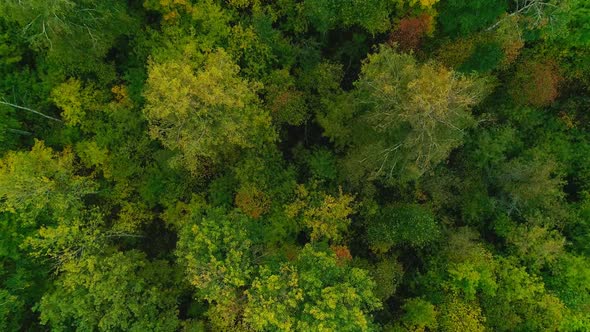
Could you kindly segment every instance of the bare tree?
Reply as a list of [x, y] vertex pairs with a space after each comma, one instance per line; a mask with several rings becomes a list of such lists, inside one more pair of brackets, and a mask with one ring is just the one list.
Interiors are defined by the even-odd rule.
[[548, 20], [551, 20], [551, 17], [547, 15], [547, 8], [559, 8], [550, 0], [514, 0], [516, 4], [516, 8], [515, 11], [505, 16], [487, 29], [489, 31], [496, 29], [501, 23], [501, 22], [510, 17], [518, 15], [525, 15], [530, 18], [531, 26], [536, 28]]

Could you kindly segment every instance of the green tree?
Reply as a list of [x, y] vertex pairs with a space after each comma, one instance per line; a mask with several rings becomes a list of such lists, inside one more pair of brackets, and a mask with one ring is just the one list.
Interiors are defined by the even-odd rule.
[[380, 303], [373, 293], [374, 283], [369, 277], [366, 271], [340, 264], [333, 253], [317, 250], [308, 244], [299, 254], [294, 262], [282, 264], [278, 267], [265, 266], [261, 268], [259, 276], [253, 281], [250, 289], [246, 291], [248, 299], [244, 312], [244, 321], [255, 330], [279, 329], [285, 331], [322, 330], [363, 331], [375, 330], [370, 315], [372, 311], [380, 307]]
[[8, 213], [0, 213], [0, 261], [0, 299], [4, 305], [0, 305], [0, 329], [7, 331], [30, 330], [40, 329], [38, 319], [38, 314], [34, 312], [33, 308], [39, 301], [50, 284], [49, 272], [50, 268], [48, 264], [32, 258], [28, 253], [24, 244], [28, 236], [36, 231], [34, 226], [24, 224], [19, 222], [17, 215]]
[[430, 330], [434, 330], [437, 326], [437, 317], [438, 313], [434, 305], [420, 298], [409, 298], [402, 306], [404, 313], [401, 319], [404, 327], [411, 331], [424, 331], [426, 327]]
[[452, 36], [466, 35], [477, 31], [484, 28], [487, 28], [493, 25], [500, 15], [506, 11], [508, 7], [508, 0], [495, 0], [491, 1], [483, 0], [476, 0], [467, 2], [459, 0], [448, 0], [439, 2], [439, 14], [438, 19], [444, 32]]
[[549, 275], [545, 279], [547, 287], [555, 293], [571, 311], [567, 318], [563, 320], [565, 326], [564, 330], [569, 331], [583, 330], [590, 327], [590, 315], [588, 310], [590, 307], [590, 270], [587, 256], [579, 256], [567, 254], [559, 258]]
[[173, 331], [179, 326], [177, 300], [180, 288], [178, 279], [175, 275], [174, 270], [166, 261], [149, 261], [142, 252], [132, 250], [125, 252], [117, 252], [103, 256], [85, 256], [78, 260], [71, 261], [63, 266], [62, 272], [55, 283], [54, 289], [43, 296], [39, 308], [41, 315], [41, 322], [54, 330], [66, 330], [72, 328], [81, 331], [117, 331], [121, 330], [134, 331]]
[[507, 242], [513, 245], [515, 253], [524, 264], [534, 271], [537, 271], [543, 267], [554, 262], [564, 252], [565, 238], [558, 232], [549, 230], [545, 227], [535, 226], [526, 226], [522, 225], [512, 229], [507, 238]]
[[504, 192], [506, 196], [505, 200], [509, 213], [518, 212], [525, 215], [530, 215], [534, 210], [548, 212], [555, 211], [559, 207], [564, 195], [563, 189], [564, 181], [560, 166], [555, 160], [538, 149], [533, 149], [523, 152], [520, 156], [507, 162], [502, 165], [499, 173], [496, 177], [496, 182]]
[[500, 259], [496, 273], [498, 286], [494, 296], [487, 296], [480, 300], [486, 317], [487, 326], [498, 331], [557, 330], [564, 318], [565, 308], [562, 302], [555, 296], [546, 290], [541, 280], [536, 276], [528, 274], [523, 267], [518, 266], [506, 259]]
[[32, 47], [36, 49], [46, 51], [49, 57], [54, 63], [62, 65], [66, 70], [79, 69], [86, 71], [95, 71], [104, 65], [100, 59], [105, 56], [109, 49], [114, 43], [116, 38], [135, 29], [133, 21], [127, 12], [127, 7], [116, 1], [78, 0], [73, 1], [67, 0], [7, 0], [0, 3], [0, 17], [10, 22], [15, 22], [20, 26], [22, 33], [27, 39]]
[[462, 228], [449, 235], [447, 244], [443, 251], [445, 257], [444, 266], [448, 280], [444, 286], [467, 301], [475, 301], [478, 295], [494, 296], [498, 287], [495, 273], [497, 265], [491, 252], [485, 248], [483, 243], [479, 240], [478, 234], [469, 228]]
[[104, 98], [99, 91], [95, 90], [92, 86], [87, 87], [83, 87], [81, 80], [71, 79], [54, 88], [51, 94], [53, 102], [62, 110], [62, 117], [68, 125], [74, 126], [78, 125], [87, 131], [91, 130], [91, 126], [95, 125], [95, 121], [93, 121], [96, 116], [92, 117], [91, 112], [97, 113], [104, 106], [101, 102]]
[[359, 26], [372, 33], [383, 32], [392, 26], [388, 15], [394, 10], [394, 2], [381, 0], [371, 0], [363, 2], [348, 0], [335, 2], [327, 0], [312, 1], [308, 0], [303, 2], [303, 13], [313, 27], [322, 32], [326, 32], [331, 29], [338, 27], [342, 27]]
[[477, 302], [469, 302], [462, 300], [458, 297], [450, 296], [441, 305], [439, 309], [440, 314], [438, 322], [439, 322], [439, 330], [447, 332], [456, 331], [465, 331], [482, 332], [486, 330], [484, 324], [486, 320]]
[[238, 212], [227, 213], [222, 209], [216, 209], [212, 208], [204, 210], [195, 201], [188, 208], [186, 218], [182, 222], [176, 252], [179, 264], [185, 271], [186, 278], [191, 285], [195, 287], [198, 297], [207, 301], [212, 305], [209, 311], [209, 317], [213, 320], [216, 327], [223, 329], [232, 329], [239, 323], [242, 301], [242, 291], [249, 284], [255, 270], [254, 265], [254, 252], [252, 234], [248, 232], [249, 219], [245, 216]]
[[343, 193], [341, 187], [338, 197], [317, 191], [313, 187], [309, 190], [300, 184], [297, 189], [297, 199], [292, 203], [286, 206], [287, 215], [294, 218], [299, 216], [302, 225], [306, 228], [311, 230], [310, 235], [312, 241], [327, 240], [338, 243], [342, 240], [346, 233], [351, 221], [349, 217], [354, 211], [353, 206], [354, 197]]
[[368, 220], [367, 229], [367, 239], [370, 247], [374, 252], [381, 253], [389, 251], [393, 246], [407, 246], [417, 248], [422, 248], [430, 244], [440, 236], [440, 229], [432, 213], [425, 207], [418, 205], [408, 204], [383, 208], [374, 220]]
[[388, 299], [393, 296], [401, 283], [404, 275], [404, 268], [395, 256], [390, 256], [370, 266], [369, 271], [371, 276], [377, 285], [374, 292], [377, 297], [383, 301]]

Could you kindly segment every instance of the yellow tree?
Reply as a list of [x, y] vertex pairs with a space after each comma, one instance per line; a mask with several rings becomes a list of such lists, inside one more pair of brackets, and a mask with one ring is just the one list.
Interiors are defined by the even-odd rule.
[[435, 63], [419, 64], [411, 55], [397, 53], [393, 48], [384, 46], [378, 52], [369, 56], [363, 66], [360, 78], [355, 84], [360, 118], [353, 133], [353, 147], [348, 156], [347, 165], [359, 179], [367, 174], [373, 178], [380, 178], [389, 183], [414, 179], [447, 158], [451, 150], [462, 144], [465, 129], [477, 123], [469, 111], [485, 97], [488, 85], [486, 80], [459, 74]]
[[258, 85], [241, 78], [238, 74], [239, 68], [225, 51], [219, 50], [207, 55], [201, 68], [195, 71], [189, 61], [172, 61], [161, 63], [149, 62], [149, 74], [145, 95], [147, 102], [144, 112], [150, 124], [150, 133], [152, 137], [161, 141], [167, 148], [180, 151], [179, 162], [195, 175], [202, 173], [207, 165], [216, 164], [230, 156], [241, 148], [254, 148], [274, 140], [275, 135], [270, 126], [270, 116], [261, 109], [256, 92]]
[[55, 152], [41, 141], [36, 141], [31, 151], [23, 152], [9, 152], [0, 162], [0, 211], [18, 213], [19, 217], [24, 220], [32, 221], [45, 210], [59, 216], [65, 214], [73, 217], [74, 212], [81, 210], [82, 204], [81, 200], [85, 195], [96, 192], [97, 186], [91, 178], [76, 174], [75, 156], [69, 148], [60, 153]]

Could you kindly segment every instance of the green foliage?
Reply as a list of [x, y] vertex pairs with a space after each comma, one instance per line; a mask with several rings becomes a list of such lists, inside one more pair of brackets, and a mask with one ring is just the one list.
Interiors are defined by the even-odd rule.
[[258, 99], [255, 93], [256, 85], [237, 76], [239, 69], [222, 49], [208, 55], [202, 68], [196, 74], [187, 60], [162, 63], [151, 63], [145, 96], [147, 104], [143, 111], [150, 122], [150, 133], [152, 137], [158, 139], [168, 148], [180, 150], [179, 162], [194, 174], [202, 174], [210, 163], [216, 164], [228, 157], [239, 148], [255, 148], [274, 140], [274, 133], [270, 127], [269, 116], [258, 107]]
[[[3, 153], [8, 150], [14, 147], [16, 142], [15, 138], [21, 133], [19, 130], [20, 126], [18, 122], [15, 118], [12, 109], [6, 106], [0, 108], [0, 153]], [[26, 131], [23, 131], [24, 135], [28, 135]]]
[[507, 9], [508, 5], [508, 1], [504, 0], [476, 0], [467, 2], [459, 0], [448, 0], [440, 2], [438, 19], [443, 31], [447, 34], [454, 36], [466, 35], [488, 27], [492, 26], [502, 13], [503, 14]]
[[333, 253], [317, 250], [308, 244], [299, 254], [295, 262], [283, 264], [277, 268], [262, 267], [258, 278], [254, 280], [251, 289], [247, 290], [248, 301], [244, 313], [244, 320], [255, 330], [281, 329], [285, 331], [318, 330], [367, 331], [375, 329], [369, 318], [372, 311], [379, 308], [380, 304], [372, 292], [374, 285], [366, 271], [339, 264]]
[[422, 331], [426, 328], [431, 329], [435, 329], [437, 326], [437, 312], [435, 306], [428, 302], [420, 298], [411, 298], [404, 303], [402, 307], [404, 314], [401, 320], [405, 327], [412, 331]]
[[529, 227], [521, 226], [511, 230], [508, 236], [508, 242], [514, 246], [517, 256], [528, 266], [533, 270], [537, 270], [546, 265], [554, 262], [564, 251], [565, 239], [556, 231], [551, 231], [546, 228], [538, 226], [533, 226]]
[[471, 331], [475, 332], [480, 331], [485, 331], [485, 318], [482, 314], [481, 308], [475, 303], [466, 302], [456, 297], [450, 297], [440, 306], [439, 331]]
[[296, 89], [294, 77], [290, 76], [286, 69], [272, 72], [267, 79], [269, 81], [264, 85], [267, 92], [267, 102], [271, 116], [279, 123], [285, 123], [291, 125], [301, 125], [307, 118], [307, 107], [304, 93]]
[[379, 253], [386, 252], [395, 246], [407, 246], [417, 248], [422, 248], [430, 244], [438, 238], [440, 234], [440, 229], [431, 212], [426, 208], [422, 206], [409, 204], [387, 207], [383, 208], [375, 220], [369, 220], [367, 227], [367, 236], [371, 250]]
[[0, 300], [3, 304], [2, 309], [0, 312], [0, 328], [7, 331], [10, 330], [18, 330], [20, 326], [17, 322], [13, 321], [11, 316], [21, 316], [24, 305], [20, 299], [16, 296], [11, 294], [8, 290], [0, 289]]
[[338, 171], [336, 163], [336, 159], [334, 155], [328, 150], [322, 149], [317, 149], [310, 153], [306, 162], [312, 177], [321, 180], [335, 180], [338, 175]]
[[0, 308], [0, 328], [7, 331], [30, 330], [39, 329], [39, 323], [33, 309], [34, 305], [40, 300], [48, 285], [48, 275], [49, 269], [47, 265], [31, 259], [24, 248], [23, 244], [26, 236], [34, 231], [33, 227], [22, 225], [14, 214], [2, 213], [0, 217], [0, 231], [4, 236], [0, 238], [0, 297], [4, 304]]
[[466, 72], [476, 71], [477, 72], [487, 72], [492, 70], [499, 66], [504, 59], [504, 54], [500, 44], [488, 43], [486, 44], [478, 44], [471, 55], [458, 69], [459, 71]]
[[100, 59], [105, 56], [114, 43], [116, 38], [135, 29], [135, 23], [127, 12], [127, 7], [116, 1], [106, 1], [84, 0], [77, 1], [59, 0], [46, 1], [42, 0], [7, 0], [0, 3], [0, 18], [18, 24], [25, 38], [34, 49], [45, 51], [51, 62], [61, 64], [67, 71], [100, 72], [103, 65]]
[[18, 46], [19, 46], [14, 37], [15, 34], [6, 25], [3, 21], [0, 21], [0, 70], [17, 63], [22, 60], [22, 52]]
[[301, 185], [297, 189], [297, 199], [286, 207], [287, 215], [291, 217], [299, 217], [303, 226], [311, 230], [310, 237], [312, 241], [325, 240], [336, 242], [340, 242], [346, 233], [351, 221], [349, 217], [354, 212], [352, 204], [355, 197], [343, 193], [341, 187], [338, 197], [313, 190], [309, 191], [305, 186]]
[[[382, 46], [378, 53], [370, 55], [363, 66], [360, 78], [355, 84], [358, 95], [357, 103], [367, 111], [361, 117], [362, 122], [352, 135], [353, 140], [353, 148], [348, 157], [348, 164], [363, 168], [371, 178], [377, 178], [390, 185], [415, 179], [447, 158], [451, 150], [462, 144], [464, 130], [474, 125], [475, 121], [469, 111], [475, 105], [485, 96], [487, 87], [486, 80], [463, 76], [434, 63], [419, 65], [411, 55], [397, 53], [393, 48]], [[359, 176], [359, 170], [351, 170], [355, 175]]]
[[203, 211], [193, 203], [188, 207], [187, 218], [181, 226], [176, 252], [180, 264], [185, 268], [188, 281], [197, 289], [197, 294], [208, 302], [226, 304], [237, 299], [239, 288], [245, 286], [249, 281], [253, 272], [252, 259], [252, 242], [246, 229], [248, 221], [246, 217], [238, 213], [225, 214], [223, 209], [211, 209]]
[[67, 124], [72, 126], [81, 125], [88, 125], [92, 123], [89, 115], [86, 114], [89, 112], [97, 111], [102, 107], [99, 103], [100, 99], [100, 95], [97, 91], [93, 91], [92, 87], [82, 87], [82, 83], [78, 80], [71, 79], [56, 87], [52, 92], [52, 97], [53, 101], [59, 108], [63, 110], [62, 117]]
[[303, 14], [314, 28], [321, 32], [325, 32], [336, 27], [342, 27], [359, 26], [372, 33], [381, 32], [387, 30], [390, 26], [389, 14], [393, 8], [393, 2], [382, 0], [372, 0], [361, 2], [352, 0], [338, 1], [338, 2], [326, 0], [308, 0], [303, 3]]
[[380, 299], [384, 301], [394, 295], [398, 287], [402, 281], [403, 275], [404, 273], [403, 266], [398, 262], [396, 257], [390, 257], [374, 264], [369, 271], [371, 276], [376, 283], [376, 287], [374, 291], [375, 295]]
[[542, 152], [535, 150], [526, 152], [520, 157], [509, 161], [504, 164], [497, 178], [497, 182], [507, 195], [507, 202], [509, 210], [515, 210], [522, 213], [530, 212], [533, 209], [542, 209], [547, 210], [557, 206], [560, 201], [563, 197], [562, 187], [564, 182], [559, 171], [559, 165], [554, 161], [550, 159], [544, 158]]
[[64, 265], [62, 273], [57, 280], [54, 289], [43, 297], [40, 304], [41, 322], [48, 325], [55, 330], [65, 330], [73, 327], [77, 330], [86, 331], [96, 330], [105, 331], [127, 330], [132, 331], [144, 331], [148, 330], [173, 331], [178, 325], [177, 310], [178, 282], [174, 272], [165, 261], [148, 261], [143, 253], [136, 251], [127, 251], [105, 256], [85, 256], [78, 260], [69, 262]]
[[590, 97], [590, 9], [587, 0], [225, 0], [0, 0], [0, 331], [516, 331], [590, 331], [590, 136], [588, 132]]
[[583, 256], [563, 255], [559, 260], [553, 270], [552, 275], [545, 278], [547, 286], [556, 294], [571, 311], [563, 321], [562, 329], [568, 331], [584, 330], [590, 326], [590, 316], [587, 311], [590, 307], [590, 271], [587, 258]]
[[32, 222], [43, 211], [48, 211], [57, 214], [75, 214], [82, 206], [81, 198], [86, 195], [95, 191], [96, 187], [91, 178], [77, 175], [74, 156], [71, 150], [67, 149], [60, 153], [55, 153], [52, 149], [45, 146], [42, 141], [36, 141], [30, 152], [9, 152], [0, 163], [0, 195], [2, 199], [2, 210], [19, 214], [24, 220]]
[[518, 267], [506, 260], [500, 260], [497, 273], [498, 287], [495, 296], [486, 298], [481, 302], [487, 318], [488, 326], [496, 330], [503, 331], [556, 330], [562, 322], [565, 309], [563, 303], [556, 297], [547, 291], [539, 278], [526, 272], [524, 268]]
[[78, 216], [72, 214], [69, 218], [59, 217], [56, 218], [56, 224], [51, 226], [43, 226], [39, 228], [37, 232], [26, 239], [24, 244], [30, 248], [30, 254], [35, 257], [46, 258], [51, 258], [56, 268], [60, 268], [65, 264], [75, 259], [83, 253], [95, 253], [103, 250], [109, 237], [117, 236], [118, 234], [103, 230], [104, 223], [103, 216], [95, 211], [85, 211]]
[[446, 270], [449, 279], [447, 287], [455, 293], [461, 294], [467, 301], [475, 301], [476, 295], [481, 294], [493, 297], [497, 290], [497, 282], [494, 273], [496, 269], [496, 264], [491, 253], [477, 240], [478, 235], [469, 228], [464, 228], [449, 236], [449, 241], [445, 250], [447, 262]]

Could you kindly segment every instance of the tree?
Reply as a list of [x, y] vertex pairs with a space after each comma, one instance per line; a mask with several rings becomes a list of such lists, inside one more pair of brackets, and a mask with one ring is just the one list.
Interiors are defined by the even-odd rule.
[[401, 319], [404, 326], [411, 331], [424, 331], [426, 327], [430, 330], [434, 330], [437, 326], [437, 317], [438, 313], [436, 310], [435, 306], [421, 298], [410, 298], [401, 306], [404, 311], [404, 314]]
[[0, 108], [0, 143], [2, 147], [0, 149], [0, 153], [3, 153], [8, 150], [15, 147], [17, 143], [15, 137], [20, 134], [25, 135], [30, 135], [29, 132], [18, 129], [20, 126], [18, 122], [14, 116], [14, 111], [9, 107], [5, 106]]
[[401, 50], [406, 51], [417, 51], [421, 45], [422, 40], [427, 34], [432, 34], [434, 21], [432, 16], [424, 13], [422, 15], [415, 17], [410, 17], [402, 19], [397, 25], [396, 29], [393, 30], [390, 37], [390, 42], [398, 44]]
[[508, 213], [517, 212], [525, 215], [529, 215], [536, 210], [541, 211], [550, 212], [559, 207], [559, 203], [563, 198], [564, 194], [562, 188], [564, 183], [560, 169], [558, 164], [550, 158], [546, 157], [542, 150], [536, 149], [532, 149], [525, 152], [519, 157], [506, 162], [502, 167], [496, 178], [497, 183], [507, 195], [507, 205]]
[[467, 301], [475, 301], [478, 295], [483, 296], [493, 296], [498, 288], [495, 273], [497, 265], [491, 252], [485, 248], [483, 244], [478, 239], [478, 234], [468, 228], [462, 228], [449, 235], [448, 241], [443, 251], [445, 260], [444, 267], [447, 280], [444, 287], [448, 289], [453, 293]]
[[475, 121], [469, 111], [486, 95], [486, 80], [464, 76], [433, 63], [419, 65], [411, 55], [400, 54], [390, 47], [382, 46], [378, 52], [369, 56], [363, 65], [360, 79], [355, 83], [357, 104], [364, 111], [360, 119], [360, 123], [352, 134], [353, 146], [347, 157], [347, 162], [354, 177], [362, 177], [364, 173], [368, 173], [369, 177], [380, 179], [387, 185], [415, 179], [447, 158], [451, 150], [462, 143], [465, 129], [475, 125]]
[[403, 266], [398, 261], [397, 257], [393, 256], [392, 257], [388, 257], [372, 265], [369, 269], [370, 274], [376, 284], [374, 292], [377, 297], [383, 301], [387, 300], [394, 295], [399, 285], [401, 284], [404, 273]]
[[438, 18], [444, 32], [452, 36], [463, 36], [477, 31], [483, 28], [487, 28], [495, 22], [497, 18], [508, 9], [508, 0], [495, 0], [491, 1], [483, 0], [476, 0], [467, 2], [459, 0], [449, 0], [440, 2]]
[[401, 205], [387, 207], [383, 208], [374, 220], [369, 220], [367, 227], [367, 237], [371, 250], [378, 253], [383, 253], [389, 251], [392, 247], [405, 245], [416, 248], [422, 248], [428, 245], [437, 239], [440, 234], [440, 229], [431, 212], [423, 206], [411, 204], [399, 204]]
[[144, 112], [150, 124], [150, 136], [161, 141], [169, 149], [181, 151], [179, 162], [195, 175], [202, 174], [209, 164], [218, 164], [241, 148], [254, 148], [274, 141], [274, 133], [270, 126], [270, 117], [261, 110], [256, 92], [257, 85], [238, 77], [239, 68], [222, 49], [207, 55], [202, 67], [196, 74], [186, 60], [162, 63], [150, 62], [149, 67], [149, 75], [146, 89], [144, 94], [147, 102]]
[[186, 219], [182, 222], [176, 252], [180, 266], [185, 270], [186, 279], [196, 290], [198, 297], [205, 300], [211, 304], [209, 315], [218, 328], [226, 329], [235, 327], [239, 322], [241, 309], [243, 288], [249, 285], [254, 273], [254, 250], [251, 235], [248, 231], [248, 219], [243, 215], [237, 212], [226, 213], [223, 209], [202, 209], [197, 202], [193, 202], [186, 212]]
[[313, 186], [311, 192], [302, 185], [297, 188], [297, 200], [286, 207], [288, 216], [292, 217], [296, 217], [300, 216], [302, 225], [311, 230], [310, 236], [312, 241], [325, 240], [339, 243], [346, 234], [347, 229], [351, 221], [349, 217], [354, 212], [352, 204], [355, 197], [347, 194], [343, 194], [341, 187], [339, 190], [339, 195], [335, 197], [325, 193], [315, 191]]
[[74, 1], [66, 0], [55, 0], [51, 1], [37, 0], [7, 0], [0, 3], [0, 16], [10, 22], [15, 22], [20, 25], [22, 32], [33, 48], [46, 51], [51, 60], [64, 65], [67, 70], [78, 69], [85, 71], [91, 71], [103, 66], [101, 59], [107, 52], [118, 36], [134, 30], [134, 22], [126, 11], [126, 7], [115, 1], [78, 0]]
[[546, 61], [531, 61], [521, 64], [518, 67], [510, 89], [511, 95], [516, 102], [523, 105], [532, 105], [538, 107], [548, 106], [558, 97], [558, 87], [561, 80], [559, 73], [559, 68], [555, 62], [548, 60]]
[[480, 306], [475, 302], [467, 302], [457, 297], [449, 296], [442, 304], [439, 309], [440, 315], [438, 320], [440, 331], [466, 331], [481, 332], [485, 331], [485, 324], [486, 319], [483, 315]]
[[590, 317], [587, 310], [590, 306], [590, 270], [587, 257], [567, 254], [559, 258], [552, 271], [545, 279], [547, 288], [554, 292], [572, 312], [564, 320], [565, 330], [569, 331], [582, 330], [590, 327]]
[[291, 125], [301, 125], [308, 117], [308, 110], [304, 93], [298, 90], [295, 85], [295, 79], [289, 75], [288, 70], [284, 69], [272, 72], [267, 79], [267, 83], [265, 83], [266, 97], [268, 107], [273, 118], [279, 124], [285, 123]]
[[0, 21], [0, 56], [2, 56], [2, 60], [0, 60], [0, 70], [6, 69], [22, 60], [22, 51], [18, 42], [14, 38], [16, 34], [15, 29], [10, 27], [4, 22]]
[[502, 20], [499, 24], [494, 35], [496, 40], [501, 46], [504, 52], [504, 58], [502, 63], [502, 67], [506, 67], [513, 63], [517, 58], [524, 46], [524, 39], [522, 30], [518, 24], [518, 17], [512, 16]]
[[241, 187], [236, 194], [235, 199], [235, 205], [244, 212], [244, 213], [253, 218], [256, 219], [267, 212], [270, 207], [270, 200], [265, 193], [253, 187]]
[[389, 332], [472, 331], [590, 331], [590, 0], [0, 0], [0, 331], [385, 331]]
[[314, 249], [311, 245], [307, 245], [299, 254], [295, 262], [281, 264], [277, 269], [267, 266], [261, 268], [259, 276], [253, 280], [251, 288], [246, 291], [248, 301], [244, 310], [244, 321], [255, 330], [279, 329], [284, 331], [321, 330], [357, 331], [369, 331], [374, 330], [370, 317], [371, 312], [380, 307], [380, 303], [373, 293], [374, 283], [368, 276], [366, 271], [340, 264], [333, 253]]
[[336, 2], [327, 0], [313, 1], [308, 0], [303, 2], [303, 14], [311, 25], [322, 33], [337, 27], [341, 27], [359, 26], [372, 33], [383, 32], [387, 30], [390, 26], [389, 14], [393, 9], [393, 4], [391, 1], [377, 0], [371, 0], [364, 2], [360, 2], [348, 0]]
[[473, 71], [485, 73], [497, 68], [504, 60], [504, 50], [502, 49], [502, 45], [494, 41], [482, 42], [477, 44], [473, 50], [473, 52], [470, 56], [458, 69], [459, 71], [468, 73]]
[[29, 255], [24, 243], [29, 235], [35, 232], [35, 227], [21, 223], [16, 215], [8, 213], [0, 213], [0, 233], [4, 236], [0, 237], [0, 302], [4, 305], [0, 305], [0, 329], [10, 331], [40, 329], [38, 317], [33, 308], [39, 301], [50, 284], [49, 269], [47, 263], [35, 259]]
[[527, 266], [533, 271], [538, 271], [543, 267], [556, 261], [564, 251], [565, 239], [559, 232], [549, 230], [545, 227], [535, 226], [525, 226], [523, 225], [511, 230], [508, 236], [508, 242], [514, 246], [516, 254], [523, 262]]
[[169, 264], [164, 261], [148, 261], [143, 253], [133, 250], [113, 253], [103, 256], [87, 256], [71, 261], [64, 265], [62, 273], [57, 280], [54, 289], [43, 296], [39, 307], [42, 323], [48, 325], [54, 330], [65, 330], [73, 327], [78, 330], [89, 331], [95, 330], [104, 331], [116, 331], [120, 330], [135, 331], [157, 330], [162, 331], [174, 331], [179, 325], [177, 299], [179, 291], [178, 280]]
[[54, 88], [52, 92], [52, 100], [59, 108], [63, 110], [62, 117], [68, 125], [74, 126], [78, 125], [87, 130], [92, 130], [88, 127], [95, 125], [92, 115], [87, 113], [95, 112], [96, 113], [104, 106], [100, 103], [105, 99], [98, 91], [94, 90], [92, 86], [88, 87], [82, 87], [82, 81], [71, 79]]
[[30, 222], [42, 212], [47, 210], [57, 215], [65, 213], [72, 215], [83, 208], [81, 198], [96, 191], [97, 187], [91, 178], [76, 174], [76, 166], [73, 152], [69, 149], [56, 153], [50, 148], [46, 147], [42, 141], [36, 141], [30, 152], [9, 152], [0, 162], [0, 196], [3, 200], [1, 206], [2, 210], [19, 214], [22, 219]]
[[580, 0], [566, 0], [555, 3], [543, 1], [540, 1], [547, 4], [542, 11], [542, 16], [541, 25], [538, 27], [545, 42], [544, 45], [551, 60], [557, 60], [563, 75], [568, 78], [575, 81], [579, 80], [589, 87], [590, 81], [588, 78], [589, 71], [590, 55], [588, 48], [590, 41], [588, 34], [590, 27], [590, 21], [589, 16], [590, 10], [590, 6], [586, 1]]
[[543, 283], [538, 277], [528, 274], [523, 267], [518, 266], [506, 259], [499, 259], [496, 275], [498, 287], [494, 296], [487, 296], [482, 299], [481, 303], [485, 313], [487, 325], [491, 328], [498, 331], [557, 330], [564, 318], [565, 308], [563, 304], [557, 297], [546, 291]]
[[[247, 151], [239, 161], [231, 167], [231, 173], [226, 175], [229, 181], [235, 182], [226, 189], [228, 196], [233, 197], [237, 207], [247, 214], [253, 216], [252, 212], [261, 214], [257, 222], [257, 233], [263, 237], [263, 241], [269, 245], [283, 245], [286, 239], [294, 239], [301, 229], [298, 220], [287, 216], [285, 205], [292, 203], [297, 186], [295, 168], [284, 161], [282, 154], [277, 147], [270, 145], [256, 151]], [[246, 207], [241, 203], [252, 203]], [[248, 198], [248, 200], [238, 200], [238, 198]]]

